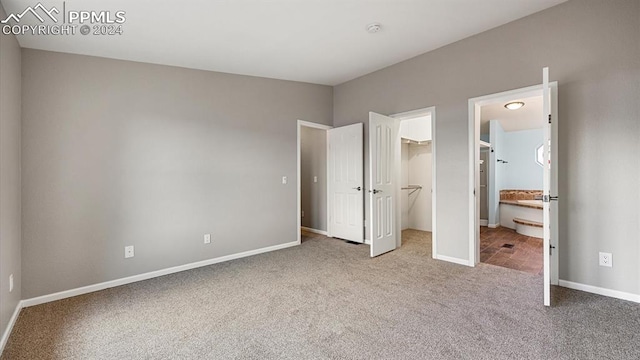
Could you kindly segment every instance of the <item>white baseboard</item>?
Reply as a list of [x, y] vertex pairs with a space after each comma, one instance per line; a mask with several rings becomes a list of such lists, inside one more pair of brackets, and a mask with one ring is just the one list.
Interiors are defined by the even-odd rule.
[[569, 281], [563, 280], [559, 280], [559, 286], [582, 291], [619, 299], [640, 303], [640, 295], [599, 287]]
[[371, 241], [367, 239], [364, 239], [364, 244], [371, 245]]
[[301, 225], [301, 229], [306, 231], [309, 232], [318, 234], [322, 235], [327, 236], [327, 231], [320, 230], [306, 227], [302, 226]]
[[488, 220], [486, 219], [480, 219], [479, 221], [479, 225], [482, 226], [488, 226]]
[[498, 224], [488, 224], [487, 226], [490, 228], [496, 228], [500, 227], [500, 226], [499, 222]]
[[468, 260], [452, 257], [441, 255], [436, 255], [434, 258], [438, 260], [445, 261], [461, 265], [467, 266], [471, 266]]
[[14, 326], [16, 322], [20, 312], [23, 307], [23, 301], [20, 301], [16, 306], [16, 307], [12, 316], [4, 332], [0, 341], [0, 356], [3, 352], [6, 344], [8, 340]]
[[28, 299], [22, 301], [22, 307], [28, 307], [93, 292], [127, 284], [145, 280], [192, 269], [246, 257], [299, 245], [297, 241], [287, 243], [234, 254], [173, 267], [145, 273], [128, 277], [95, 284], [73, 289]]

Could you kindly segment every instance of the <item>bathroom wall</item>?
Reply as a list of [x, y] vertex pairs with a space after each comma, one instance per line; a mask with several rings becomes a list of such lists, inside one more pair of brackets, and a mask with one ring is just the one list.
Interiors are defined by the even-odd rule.
[[541, 190], [543, 183], [543, 167], [535, 161], [535, 151], [538, 146], [542, 145], [543, 141], [543, 129], [528, 130], [508, 132], [504, 133], [503, 156], [504, 160], [508, 160], [508, 164], [499, 164], [499, 168], [503, 169], [502, 175], [502, 188], [497, 190], [507, 189], [524, 190]]
[[499, 121], [495, 120], [490, 120], [490, 140], [492, 151], [489, 155], [489, 161], [487, 165], [487, 170], [489, 174], [488, 189], [488, 223], [490, 227], [495, 227], [499, 225], [499, 191], [504, 188], [504, 172], [506, 164], [497, 162], [499, 159], [504, 161], [506, 154], [505, 143], [506, 145], [505, 133]]
[[323, 231], [327, 231], [327, 195], [326, 191], [327, 187], [327, 154], [326, 131], [324, 130], [307, 127], [301, 127], [301, 210], [305, 213], [301, 220], [301, 226]]

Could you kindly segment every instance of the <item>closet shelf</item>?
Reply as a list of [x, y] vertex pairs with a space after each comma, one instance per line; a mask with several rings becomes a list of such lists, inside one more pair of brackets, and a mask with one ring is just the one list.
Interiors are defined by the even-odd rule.
[[407, 187], [403, 187], [400, 189], [404, 190], [421, 189], [422, 189], [422, 186], [420, 185], [407, 185]]
[[414, 192], [422, 189], [422, 186], [420, 185], [408, 185], [405, 187], [401, 187], [401, 190], [411, 190], [409, 193], [409, 195], [413, 194]]

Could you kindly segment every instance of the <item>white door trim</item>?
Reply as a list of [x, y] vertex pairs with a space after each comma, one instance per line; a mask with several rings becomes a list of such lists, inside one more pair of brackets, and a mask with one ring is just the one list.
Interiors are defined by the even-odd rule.
[[[297, 210], [296, 214], [297, 218], [297, 245], [301, 244], [301, 232], [302, 228], [301, 223], [301, 128], [306, 127], [324, 130], [328, 130], [334, 128], [330, 126], [301, 120], [297, 120]], [[329, 208], [327, 205], [327, 228], [328, 226], [329, 212]], [[327, 147], [327, 157], [328, 155], [328, 145]], [[327, 168], [328, 166], [328, 156], [327, 158]], [[328, 191], [327, 194], [328, 197]]]
[[[438, 255], [437, 251], [436, 222], [436, 168], [436, 107], [433, 106], [394, 114], [389, 116], [399, 121], [427, 115], [431, 114], [431, 131], [432, 141], [431, 145], [432, 153], [432, 257], [435, 259]], [[402, 230], [401, 223], [401, 191], [398, 187], [396, 191], [396, 236], [399, 248], [401, 244], [401, 234]], [[401, 179], [401, 141], [397, 141], [395, 152], [395, 173], [396, 179]]]
[[[469, 163], [469, 181], [468, 185], [469, 217], [469, 266], [474, 266], [478, 264], [480, 256], [479, 251], [479, 201], [477, 202], [474, 194], [474, 190], [479, 188], [479, 178], [478, 174], [479, 166], [480, 107], [487, 104], [497, 102], [510, 100], [516, 97], [525, 97], [542, 96], [542, 92], [543, 84], [536, 85], [478, 97], [469, 99], [468, 103], [469, 123], [468, 141]], [[555, 90], [551, 93], [557, 97], [557, 82], [552, 82], [548, 85]], [[555, 129], [557, 126], [557, 119], [552, 123]], [[553, 104], [557, 104], [557, 99], [552, 99]], [[557, 285], [557, 271], [554, 277]], [[556, 143], [551, 145], [557, 149]]]

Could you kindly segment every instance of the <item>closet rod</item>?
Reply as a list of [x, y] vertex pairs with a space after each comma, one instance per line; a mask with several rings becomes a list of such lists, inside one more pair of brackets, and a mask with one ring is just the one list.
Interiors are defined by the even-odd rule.
[[402, 187], [401, 190], [407, 190], [418, 189], [422, 189], [422, 186], [420, 185], [409, 185], [406, 187]]
[[420, 185], [409, 185], [406, 187], [401, 187], [401, 190], [413, 190], [409, 192], [409, 195], [413, 194], [414, 192], [422, 189], [422, 186]]

